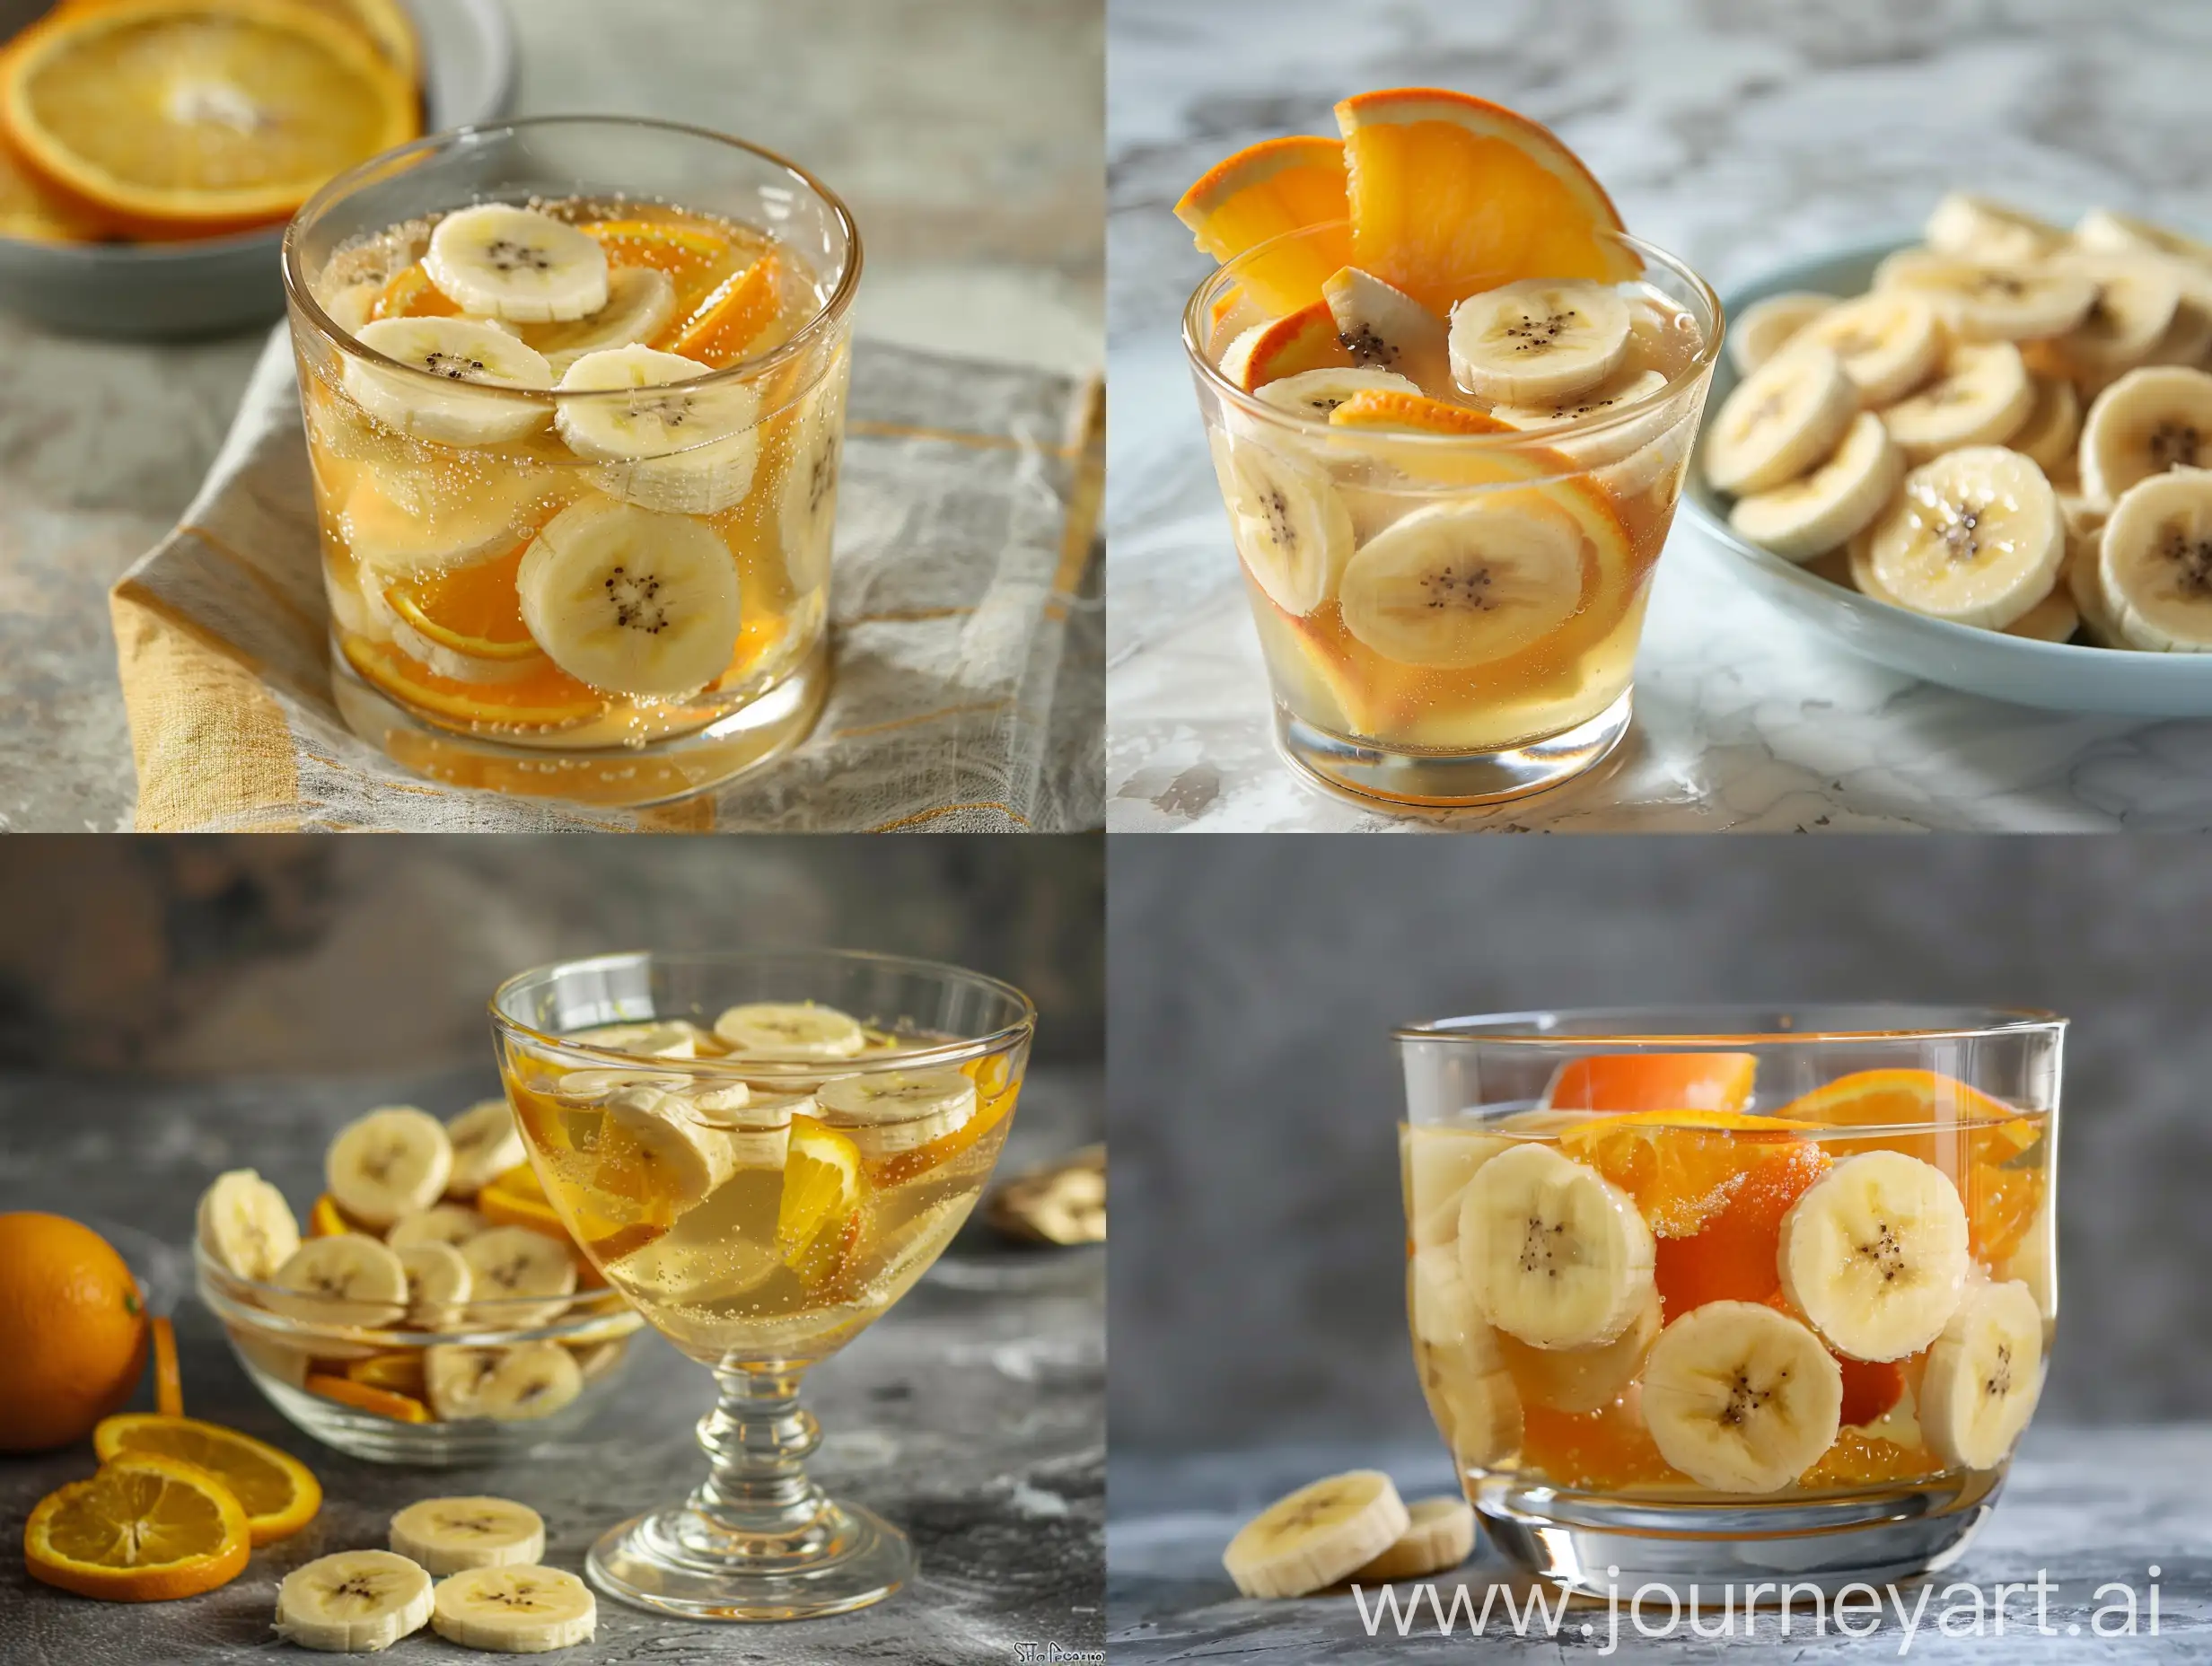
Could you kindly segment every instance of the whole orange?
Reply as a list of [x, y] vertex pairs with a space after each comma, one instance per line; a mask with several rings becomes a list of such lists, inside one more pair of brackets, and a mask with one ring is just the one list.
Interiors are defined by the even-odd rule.
[[37, 1452], [85, 1438], [98, 1421], [127, 1400], [144, 1368], [148, 1327], [137, 1285], [121, 1257], [102, 1237], [79, 1223], [43, 1212], [0, 1214], [0, 1451]]

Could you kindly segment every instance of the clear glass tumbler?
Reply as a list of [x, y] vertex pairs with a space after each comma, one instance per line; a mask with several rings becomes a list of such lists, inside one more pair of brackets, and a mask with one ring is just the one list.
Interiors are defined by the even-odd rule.
[[1507, 800], [1554, 785], [1595, 766], [1629, 725], [1631, 675], [1655, 568], [1674, 515], [1722, 333], [1718, 298], [1691, 269], [1652, 245], [1620, 235], [1644, 265], [1644, 277], [1628, 285], [1634, 352], [1664, 381], [1642, 396], [1538, 428], [1470, 434], [1343, 425], [1327, 415], [1275, 406], [1241, 388], [1219, 368], [1227, 347], [1264, 315], [1242, 281], [1251, 267], [1313, 244], [1316, 259], [1339, 259], [1347, 227], [1336, 222], [1277, 237], [1215, 271], [1190, 296], [1182, 333], [1273, 689], [1277, 740], [1294, 767], [1327, 787], [1414, 806], [1464, 806]]
[[1409, 1315], [1421, 1384], [1471, 1502], [1499, 1548], [1534, 1574], [1581, 1592], [1769, 1577], [1838, 1590], [1943, 1567], [1988, 1514], [2040, 1392], [2057, 1305], [2054, 1196], [2063, 1019], [2028, 1011], [1869, 1006], [1621, 1009], [1452, 1018], [1397, 1031], [1409, 1100], [1400, 1144], [1409, 1232]]
[[[320, 524], [336, 698], [349, 725], [417, 774], [460, 785], [602, 804], [643, 804], [682, 797], [761, 765], [803, 740], [826, 699], [831, 533], [849, 366], [849, 311], [863, 259], [852, 216], [828, 188], [790, 162], [741, 140], [672, 124], [615, 118], [557, 118], [449, 132], [387, 153], [335, 180], [304, 206], [285, 236], [284, 269]], [[574, 227], [565, 249], [491, 247], [487, 260], [604, 259], [608, 299], [601, 312], [563, 322], [475, 316], [439, 287], [433, 233], [457, 212], [489, 203], [529, 209]]]
[[1036, 1014], [1025, 995], [1001, 982], [945, 965], [858, 953], [822, 951], [616, 955], [529, 970], [502, 985], [491, 1004], [506, 1089], [537, 1172], [563, 1223], [610, 1285], [683, 1353], [714, 1371], [720, 1399], [698, 1427], [710, 1472], [690, 1496], [610, 1530], [591, 1550], [587, 1571], [601, 1590], [636, 1604], [694, 1618], [776, 1620], [833, 1614], [882, 1600], [910, 1577], [915, 1561], [905, 1533], [859, 1504], [829, 1499], [805, 1472], [820, 1428], [799, 1401], [803, 1377], [883, 1314], [935, 1261], [980, 1195], [1011, 1124]]

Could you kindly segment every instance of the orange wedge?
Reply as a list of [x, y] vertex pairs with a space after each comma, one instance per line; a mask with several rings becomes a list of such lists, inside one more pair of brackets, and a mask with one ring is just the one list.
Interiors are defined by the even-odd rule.
[[1756, 1067], [1756, 1056], [1742, 1053], [1597, 1054], [1569, 1061], [1555, 1074], [1544, 1101], [1549, 1109], [1626, 1113], [1682, 1109], [1739, 1113], [1751, 1100]]
[[509, 555], [434, 575], [402, 580], [386, 588], [385, 598], [395, 612], [428, 640], [473, 659], [521, 662], [537, 657], [540, 652], [522, 620], [515, 579], [528, 544], [519, 543]]
[[157, 240], [216, 235], [281, 222], [331, 175], [417, 136], [420, 123], [415, 91], [359, 30], [289, 0], [112, 0], [112, 4], [57, 10], [18, 39], [0, 79], [0, 124], [27, 169], [48, 187], [127, 234]]
[[389, 279], [370, 303], [369, 317], [373, 321], [394, 317], [458, 316], [461, 309], [434, 285], [420, 262], [407, 267]]
[[353, 1381], [347, 1377], [321, 1373], [309, 1373], [303, 1386], [311, 1394], [377, 1416], [403, 1423], [420, 1424], [434, 1421], [434, 1415], [423, 1400], [410, 1395]]
[[331, 1195], [326, 1193], [318, 1196], [311, 1208], [306, 1236], [312, 1237], [334, 1236], [363, 1230], [344, 1213]]
[[307, 1525], [319, 1511], [322, 1493], [314, 1475], [287, 1452], [225, 1426], [176, 1416], [127, 1414], [106, 1418], [94, 1429], [94, 1449], [103, 1463], [125, 1457], [158, 1456], [188, 1463], [219, 1478], [244, 1508], [251, 1544], [258, 1547], [285, 1538]]
[[196, 1595], [226, 1583], [245, 1569], [251, 1548], [248, 1519], [241, 1504], [215, 1474], [172, 1457], [149, 1454], [119, 1457], [88, 1479], [65, 1486], [39, 1502], [24, 1527], [24, 1560], [31, 1578], [87, 1597], [120, 1601], [169, 1600]]
[[678, 331], [669, 351], [719, 368], [734, 363], [758, 348], [780, 311], [777, 263], [774, 257], [767, 255], [720, 285]]
[[1635, 277], [1642, 266], [1630, 251], [1604, 234], [1623, 230], [1619, 214], [1600, 184], [1557, 136], [1540, 124], [1484, 100], [1446, 90], [1412, 88], [1361, 94], [1336, 105], [1347, 164], [1353, 264], [1411, 295], [1441, 317], [1470, 294], [1528, 277], [1584, 278], [1611, 283]]
[[606, 709], [606, 698], [550, 664], [513, 682], [486, 685], [463, 682], [430, 672], [391, 645], [347, 637], [342, 645], [347, 661], [364, 679], [405, 706], [463, 723], [532, 728], [566, 727], [599, 716]]
[[150, 1323], [154, 1366], [156, 1408], [161, 1415], [182, 1416], [182, 1404], [180, 1372], [173, 1324], [168, 1318], [154, 1318]]
[[1324, 303], [1319, 302], [1241, 334], [1223, 355], [1219, 366], [1224, 375], [1249, 392], [1276, 380], [1316, 369], [1347, 366], [1353, 362], [1339, 337], [1334, 319]]
[[[1347, 220], [1348, 214], [1345, 148], [1338, 139], [1295, 135], [1259, 143], [1225, 159], [1189, 189], [1173, 211], [1193, 233], [1197, 248], [1225, 264], [1286, 233]], [[1319, 298], [1322, 282], [1349, 259], [1350, 240], [1348, 235], [1310, 238], [1259, 258], [1240, 270], [1241, 281], [1252, 298], [1271, 312], [1287, 314]]]
[[1514, 432], [1511, 425], [1473, 408], [1401, 391], [1372, 388], [1360, 390], [1334, 408], [1329, 419], [1332, 425], [1460, 434], [1487, 434]]

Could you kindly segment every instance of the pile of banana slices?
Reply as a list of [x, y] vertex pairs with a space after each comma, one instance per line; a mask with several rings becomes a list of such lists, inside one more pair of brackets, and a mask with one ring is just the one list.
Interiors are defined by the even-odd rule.
[[1748, 540], [1877, 600], [1934, 618], [2040, 640], [2154, 652], [2212, 652], [2212, 246], [2112, 210], [2093, 209], [2070, 232], [1985, 198], [1953, 193], [1940, 202], [1925, 228], [1926, 246], [1898, 250], [1881, 262], [1869, 294], [1848, 299], [1804, 293], [1772, 295], [1751, 306], [1729, 330], [1730, 353], [1745, 377], [1712, 420], [1702, 456], [1708, 484], [1734, 499], [1730, 524]]
[[326, 1652], [377, 1653], [428, 1625], [441, 1637], [468, 1648], [514, 1653], [550, 1652], [592, 1639], [596, 1628], [596, 1600], [583, 1582], [568, 1572], [540, 1565], [545, 1537], [543, 1521], [533, 1509], [513, 1501], [487, 1495], [424, 1499], [399, 1511], [390, 1521], [390, 1550], [352, 1550], [325, 1556], [291, 1571], [278, 1587], [274, 1629], [279, 1637], [298, 1646]]
[[398, 1348], [306, 1344], [269, 1329], [232, 1326], [232, 1338], [249, 1364], [284, 1385], [397, 1421], [523, 1420], [551, 1416], [622, 1361], [630, 1323], [588, 1338], [471, 1346], [428, 1341], [437, 1332], [524, 1331], [564, 1318], [577, 1293], [578, 1258], [568, 1241], [527, 1225], [497, 1223], [475, 1206], [487, 1186], [526, 1160], [505, 1100], [483, 1100], [445, 1122], [415, 1107], [378, 1108], [342, 1128], [325, 1155], [325, 1193], [315, 1202], [305, 1237], [280, 1190], [250, 1169], [224, 1172], [209, 1186], [198, 1205], [198, 1239], [206, 1258], [247, 1284], [239, 1289], [275, 1314], [319, 1325], [427, 1332], [421, 1344]]

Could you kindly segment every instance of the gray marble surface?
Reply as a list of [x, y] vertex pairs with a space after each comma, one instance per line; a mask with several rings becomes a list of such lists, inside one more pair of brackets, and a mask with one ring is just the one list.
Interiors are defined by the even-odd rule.
[[[2041, 1425], [2032, 1428], [1994, 1512], [1957, 1564], [1932, 1580], [1926, 1613], [1910, 1639], [1892, 1611], [1865, 1637], [1811, 1634], [1802, 1598], [1787, 1640], [1773, 1607], [1758, 1609], [1751, 1635], [1716, 1641], [1690, 1638], [1685, 1622], [1671, 1637], [1638, 1638], [1622, 1603], [1618, 1658], [1688, 1663], [1752, 1657], [1816, 1666], [1883, 1659], [1968, 1662], [2199, 1662], [2212, 1655], [2212, 1507], [2200, 1483], [2212, 1464], [2212, 1426], [2091, 1431]], [[1274, 1498], [1321, 1475], [1356, 1466], [1386, 1469], [1408, 1499], [1453, 1492], [1450, 1461], [1437, 1442], [1417, 1447], [1303, 1446], [1165, 1460], [1116, 1455], [1111, 1466], [1108, 1597], [1110, 1658], [1122, 1663], [1231, 1657], [1248, 1662], [1379, 1662], [1411, 1659], [1593, 1659], [1610, 1653], [1605, 1606], [1576, 1604], [1557, 1638], [1511, 1635], [1499, 1608], [1483, 1644], [1470, 1644], [1463, 1618], [1455, 1637], [1441, 1638], [1424, 1607], [1424, 1630], [1370, 1638], [1348, 1594], [1268, 1602], [1241, 1598], [1220, 1568], [1220, 1553], [1236, 1527]], [[1965, 1630], [1967, 1598], [1945, 1591], [1953, 1582], [1977, 1585], [1987, 1602], [1996, 1583], [2032, 1582], [2042, 1570], [2051, 1583], [2044, 1618], [2053, 1635], [2021, 1635], [2033, 1621], [2033, 1593], [2006, 1599], [2013, 1623], [2005, 1635], [1944, 1635], [1936, 1623], [1946, 1604], [1957, 1602]], [[1510, 1568], [1481, 1544], [1473, 1561], [1438, 1582], [1448, 1611], [1454, 1584], [1466, 1583], [1478, 1608], [1489, 1583], [1514, 1583]], [[2133, 1585], [2139, 1635], [2095, 1636], [2094, 1610], [2120, 1599], [2097, 1588], [2110, 1581]], [[2148, 1635], [2152, 1585], [2158, 1587], [2159, 1633]], [[1667, 1611], [1655, 1597], [1646, 1623], [1657, 1631]], [[1900, 1593], [1911, 1615], [1920, 1590], [1909, 1581]]]
[[[618, 26], [601, 0], [518, 0], [509, 6], [522, 57], [514, 113], [640, 112], [738, 132], [803, 161], [847, 197], [864, 232], [868, 264], [854, 316], [860, 335], [922, 348], [1089, 373], [1102, 363], [1101, 3], [1084, 0], [623, 0]], [[0, 830], [111, 831], [127, 829], [136, 786], [107, 612], [106, 590], [184, 509], [215, 456], [265, 338], [262, 329], [206, 343], [158, 346], [59, 338], [0, 313]]]
[[1341, 0], [1110, 0], [1109, 826], [1118, 830], [1407, 830], [1432, 827], [1637, 830], [1944, 829], [1997, 830], [2200, 829], [2212, 824], [2212, 724], [2065, 716], [1980, 701], [1858, 662], [1741, 591], [1715, 551], [1680, 522], [1660, 569], [1637, 676], [1637, 730], [1597, 776], [1519, 806], [1432, 820], [1389, 817], [1301, 786], [1272, 752], [1266, 681], [1175, 329], [1181, 305], [1208, 265], [1169, 210], [1184, 188], [1221, 156], [1271, 134], [1335, 131], [1330, 106], [1353, 91], [1405, 83], [1454, 86], [1508, 103], [1553, 125], [1608, 186], [1631, 229], [1679, 253], [1723, 289], [1787, 259], [1918, 222], [1946, 187], [1980, 188], [2068, 221], [2099, 202], [2212, 228], [2212, 130], [2201, 119], [2200, 83], [2212, 57], [2212, 10], [2164, 0], [1949, 0], [1837, 6], [1825, 0], [1399, 0], [1355, 7], [1368, 26], [1351, 33]]
[[[241, 1372], [215, 1321], [189, 1292], [188, 1246], [198, 1191], [224, 1167], [255, 1165], [301, 1209], [320, 1188], [320, 1155], [333, 1129], [366, 1108], [401, 1100], [447, 1113], [497, 1087], [490, 1068], [426, 1075], [259, 1079], [166, 1087], [114, 1078], [0, 1074], [0, 1209], [49, 1207], [106, 1232], [150, 1287], [154, 1309], [177, 1316], [187, 1410], [275, 1442], [309, 1463], [326, 1490], [323, 1512], [302, 1534], [257, 1552], [244, 1575], [218, 1591], [175, 1603], [98, 1604], [29, 1581], [21, 1560], [21, 1526], [33, 1502], [55, 1486], [92, 1472], [90, 1446], [0, 1462], [0, 1661], [34, 1666], [122, 1666], [264, 1658], [281, 1650], [268, 1630], [277, 1583], [287, 1570], [330, 1550], [382, 1546], [389, 1515], [417, 1497], [479, 1491], [523, 1500], [547, 1518], [549, 1564], [581, 1572], [584, 1553], [606, 1527], [685, 1492], [705, 1470], [691, 1425], [713, 1401], [708, 1374], [647, 1333], [603, 1407], [576, 1437], [526, 1460], [461, 1470], [420, 1470], [364, 1463], [322, 1447], [280, 1418]], [[1095, 1650], [1102, 1642], [1104, 1256], [1099, 1250], [1021, 1251], [972, 1224], [911, 1294], [810, 1381], [807, 1399], [826, 1430], [815, 1471], [827, 1486], [870, 1505], [910, 1532], [922, 1565], [917, 1582], [888, 1602], [848, 1617], [782, 1627], [688, 1625], [601, 1600], [598, 1637], [559, 1659], [616, 1662], [1013, 1660], [1023, 1642]], [[1102, 1083], [1096, 1071], [1033, 1071], [1001, 1165], [1007, 1173], [1102, 1136]], [[461, 1658], [426, 1630], [379, 1658], [397, 1661]]]

